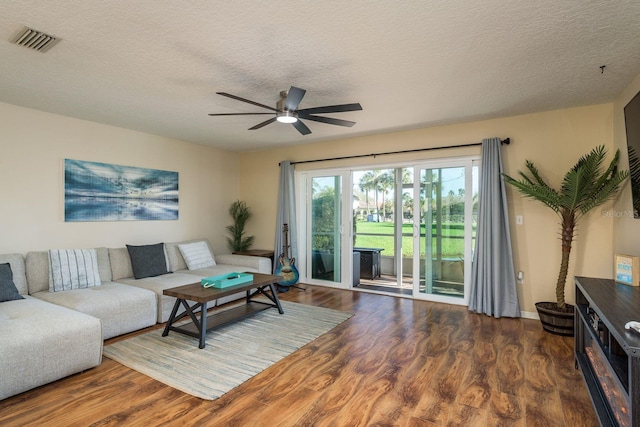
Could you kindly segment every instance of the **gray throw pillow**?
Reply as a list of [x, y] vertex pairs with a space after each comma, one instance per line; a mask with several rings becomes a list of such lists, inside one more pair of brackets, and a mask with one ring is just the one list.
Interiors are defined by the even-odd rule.
[[140, 279], [148, 277], [152, 277], [162, 275], [168, 273], [163, 243], [159, 243], [152, 245], [146, 245], [140, 246], [126, 245], [130, 256], [132, 268], [135, 279]]
[[19, 293], [13, 281], [13, 274], [9, 263], [0, 264], [0, 302], [24, 299]]

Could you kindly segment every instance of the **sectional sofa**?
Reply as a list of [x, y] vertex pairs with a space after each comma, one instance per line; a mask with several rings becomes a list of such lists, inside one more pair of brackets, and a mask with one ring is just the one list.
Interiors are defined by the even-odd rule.
[[[21, 254], [0, 255], [0, 265], [9, 264], [17, 299], [0, 302], [0, 400], [8, 397], [101, 364], [103, 340], [167, 321], [176, 299], [162, 295], [164, 289], [196, 282], [205, 277], [239, 271], [271, 273], [271, 259], [228, 254], [213, 255], [209, 242], [203, 238], [189, 241], [120, 248], [99, 248], [91, 250], [77, 250], [73, 265], [80, 264], [80, 257], [90, 253], [93, 258], [86, 265], [97, 267], [94, 271], [89, 267], [80, 274], [74, 270], [71, 275], [83, 279], [95, 277], [95, 284], [79, 288], [56, 288], [59, 284], [55, 276], [60, 273], [55, 251], [28, 252], [24, 258]], [[197, 256], [204, 254], [204, 262], [201, 258], [193, 259], [191, 252], [185, 261], [186, 248], [198, 248]], [[240, 292], [216, 303], [221, 304], [246, 295]], [[151, 247], [156, 255], [152, 257], [147, 256]], [[0, 286], [7, 283], [0, 275]], [[142, 277], [150, 271], [149, 277]]]

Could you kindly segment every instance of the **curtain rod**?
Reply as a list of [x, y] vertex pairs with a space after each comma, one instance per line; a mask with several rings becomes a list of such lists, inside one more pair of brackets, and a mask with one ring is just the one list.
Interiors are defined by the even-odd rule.
[[[367, 154], [355, 155], [339, 157], [321, 159], [309, 160], [303, 161], [291, 162], [292, 165], [297, 164], [310, 163], [328, 161], [348, 159], [368, 157], [374, 157], [384, 155], [401, 154], [425, 151], [444, 149], [478, 146], [482, 145], [481, 141], [480, 143], [475, 143], [456, 145], [445, 146], [424, 148], [418, 149], [387, 152]], [[503, 140], [501, 140], [501, 144], [510, 145], [510, 138], [506, 138]]]

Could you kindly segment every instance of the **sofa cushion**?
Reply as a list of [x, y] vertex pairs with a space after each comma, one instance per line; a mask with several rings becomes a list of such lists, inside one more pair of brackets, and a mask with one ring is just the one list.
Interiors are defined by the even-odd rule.
[[108, 249], [111, 266], [112, 280], [115, 281], [126, 278], [133, 278], [133, 270], [131, 264], [131, 260], [127, 248], [123, 247], [121, 248], [110, 248]]
[[0, 264], [0, 302], [3, 302], [16, 300], [23, 299], [23, 298], [18, 291], [13, 281], [13, 274], [9, 263]]
[[202, 268], [207, 268], [215, 266], [216, 264], [212, 256], [207, 243], [202, 241], [191, 243], [178, 245], [180, 251], [189, 270], [194, 270]]
[[91, 249], [55, 249], [49, 251], [49, 292], [55, 292], [76, 289], [81, 289], [100, 285], [101, 281], [98, 269], [97, 254], [95, 250]]
[[238, 272], [247, 271], [255, 271], [266, 274], [272, 274], [272, 264], [270, 258], [252, 256], [248, 256], [232, 254], [219, 254], [216, 259], [218, 265], [231, 265], [236, 267]]
[[[93, 367], [101, 363], [103, 342], [100, 322], [97, 318], [31, 297], [26, 296], [23, 300], [12, 301], [0, 304], [0, 400], [8, 397]], [[14, 277], [18, 275], [14, 269]]]
[[13, 279], [12, 280], [18, 291], [22, 295], [28, 295], [28, 289], [26, 277], [24, 257], [20, 254], [0, 254], [0, 263], [9, 263], [11, 268], [12, 274]]
[[[37, 292], [45, 291], [49, 291], [49, 255], [47, 251], [37, 251], [27, 253], [26, 258], [23, 264], [26, 264], [26, 272], [25, 287], [28, 279], [28, 293], [33, 294]], [[96, 248], [98, 267], [101, 282], [106, 282], [111, 281], [111, 266], [109, 260], [109, 251], [105, 248]], [[20, 286], [16, 280], [16, 271], [12, 263], [12, 267], [14, 274], [14, 280], [20, 291]], [[123, 249], [126, 254], [126, 248]]]
[[128, 285], [153, 291], [157, 296], [158, 310], [157, 308], [158, 323], [162, 323], [167, 321], [176, 300], [174, 297], [168, 296], [163, 294], [163, 290], [175, 287], [200, 282], [201, 277], [192, 274], [170, 273], [169, 274], [141, 279], [135, 279], [131, 278], [119, 279], [119, 282]]
[[180, 245], [198, 242], [205, 242], [213, 259], [214, 263], [218, 263], [215, 255], [208, 240], [200, 238], [200, 239], [189, 240], [177, 242], [173, 242], [165, 243], [165, 248], [169, 267], [169, 271], [174, 272], [179, 270], [183, 270], [188, 268], [184, 259], [179, 249], [179, 245]]
[[104, 247], [95, 249], [97, 256], [98, 268], [101, 282], [108, 282], [112, 281], [112, 274], [110, 262], [108, 249]]
[[131, 263], [133, 274], [136, 279], [159, 276], [168, 273], [166, 260], [163, 243], [157, 243], [159, 244], [137, 246], [131, 245], [126, 245], [131, 259]]
[[157, 307], [156, 294], [148, 290], [113, 282], [103, 282], [101, 286], [52, 293], [45, 290], [32, 295], [42, 300], [93, 316], [101, 320], [103, 339], [107, 339], [147, 327], [155, 324], [157, 317]]

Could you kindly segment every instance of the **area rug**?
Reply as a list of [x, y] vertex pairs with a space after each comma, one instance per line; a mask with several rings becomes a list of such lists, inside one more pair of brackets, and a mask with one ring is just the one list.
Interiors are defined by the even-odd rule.
[[210, 331], [207, 336], [205, 349], [198, 349], [198, 339], [171, 331], [167, 337], [161, 337], [162, 329], [152, 331], [105, 346], [102, 352], [105, 356], [148, 376], [186, 393], [208, 400], [216, 399], [333, 328], [353, 315], [336, 310], [282, 301], [284, 314], [280, 315], [277, 310], [271, 308], [232, 324]]

